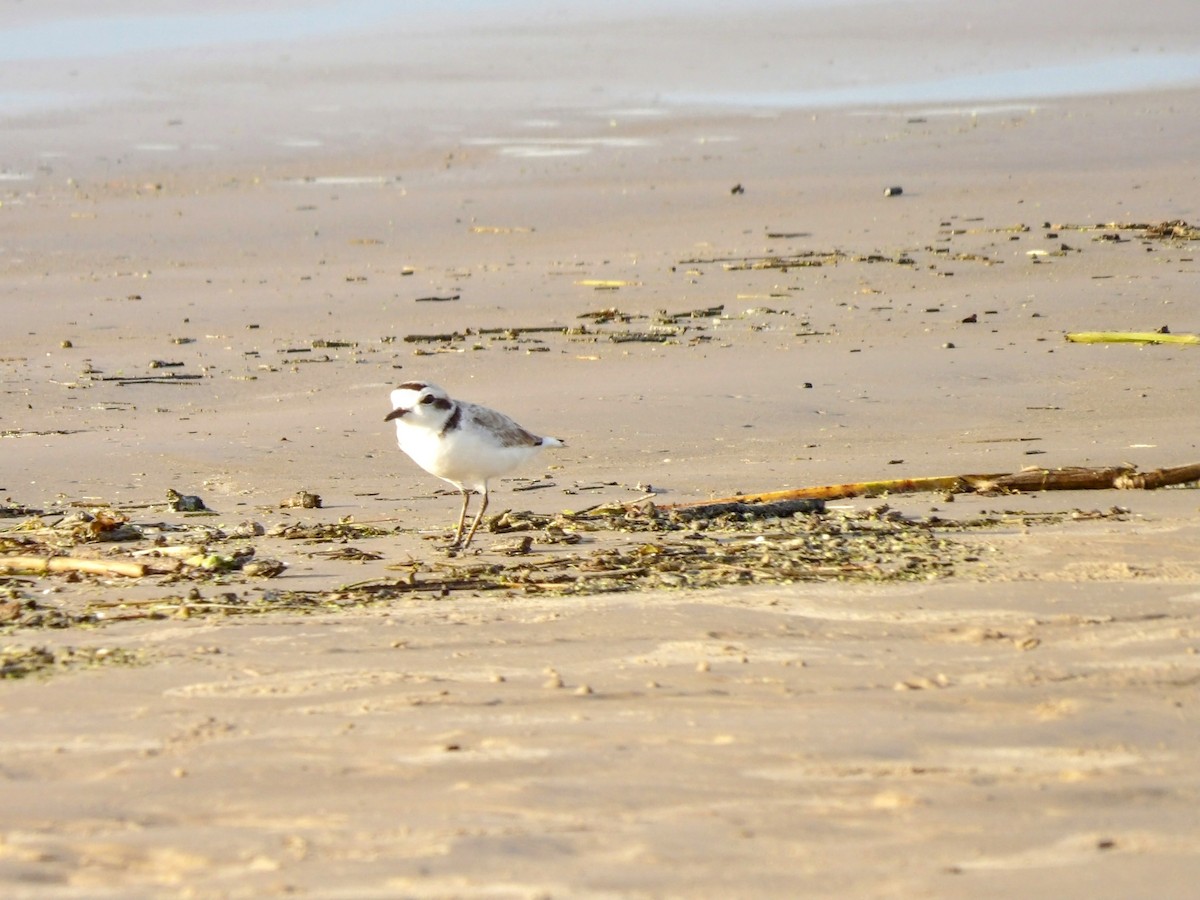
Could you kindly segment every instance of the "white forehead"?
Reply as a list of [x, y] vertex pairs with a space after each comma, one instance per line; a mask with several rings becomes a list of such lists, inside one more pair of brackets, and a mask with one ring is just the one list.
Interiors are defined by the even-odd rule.
[[390, 395], [393, 408], [411, 407], [421, 395], [427, 393], [434, 396], [443, 397], [447, 396], [444, 390], [436, 384], [421, 382], [419, 383], [408, 383], [393, 390]]

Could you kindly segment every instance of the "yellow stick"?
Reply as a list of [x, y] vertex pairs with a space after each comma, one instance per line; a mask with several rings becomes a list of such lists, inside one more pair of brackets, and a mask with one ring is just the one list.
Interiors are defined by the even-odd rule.
[[143, 577], [146, 573], [146, 567], [140, 563], [63, 557], [47, 557], [13, 556], [0, 558], [0, 571], [18, 572], [32, 574], [45, 574], [54, 572], [71, 571], [102, 575], [120, 575], [132, 577]]
[[1192, 334], [1176, 334], [1153, 332], [1079, 332], [1065, 334], [1066, 341], [1081, 343], [1163, 343], [1186, 344], [1200, 344], [1200, 335]]

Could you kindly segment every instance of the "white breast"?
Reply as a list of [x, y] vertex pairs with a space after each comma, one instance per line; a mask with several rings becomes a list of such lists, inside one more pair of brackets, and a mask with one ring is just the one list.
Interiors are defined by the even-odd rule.
[[492, 438], [489, 432], [473, 428], [460, 428], [443, 436], [426, 428], [408, 425], [402, 420], [396, 420], [398, 446], [423, 469], [461, 489], [486, 491], [489, 479], [508, 473], [537, 454], [538, 446], [502, 446]]

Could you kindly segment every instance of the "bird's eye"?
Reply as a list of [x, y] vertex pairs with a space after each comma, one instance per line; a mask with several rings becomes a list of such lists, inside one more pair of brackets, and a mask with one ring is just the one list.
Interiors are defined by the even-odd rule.
[[422, 398], [420, 402], [423, 404], [428, 404], [434, 402], [435, 399], [433, 395], [427, 395]]

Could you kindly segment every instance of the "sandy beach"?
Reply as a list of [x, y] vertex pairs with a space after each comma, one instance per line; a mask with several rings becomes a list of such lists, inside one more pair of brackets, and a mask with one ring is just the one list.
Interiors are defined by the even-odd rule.
[[[1199, 462], [1195, 345], [1067, 342], [1071, 331], [1200, 333], [1195, 297], [1200, 246], [1200, 9], [1176, 0], [1131, 23], [1126, 4], [1100, 0], [1085, 17], [1021, 0], [970, 13], [944, 2], [757, 4], [734, 16], [714, 5], [418, 7], [403, 15], [368, 0], [346, 4], [181, 4], [168, 16], [127, 1], [103, 15], [69, 2], [5, 12], [12, 50], [0, 56], [0, 292], [8, 326], [0, 335], [0, 552], [137, 565], [141, 574], [0, 574], [0, 892], [12, 898], [1193, 897], [1200, 874], [1200, 495], [1193, 489], [901, 494], [830, 501], [819, 516], [679, 522], [668, 505], [842, 482], [1126, 464], [1144, 471]], [[459, 500], [401, 453], [385, 417], [392, 386], [427, 379], [567, 443], [494, 487], [490, 520], [467, 555], [445, 551]], [[205, 511], [171, 508], [167, 491], [201, 498]]]

